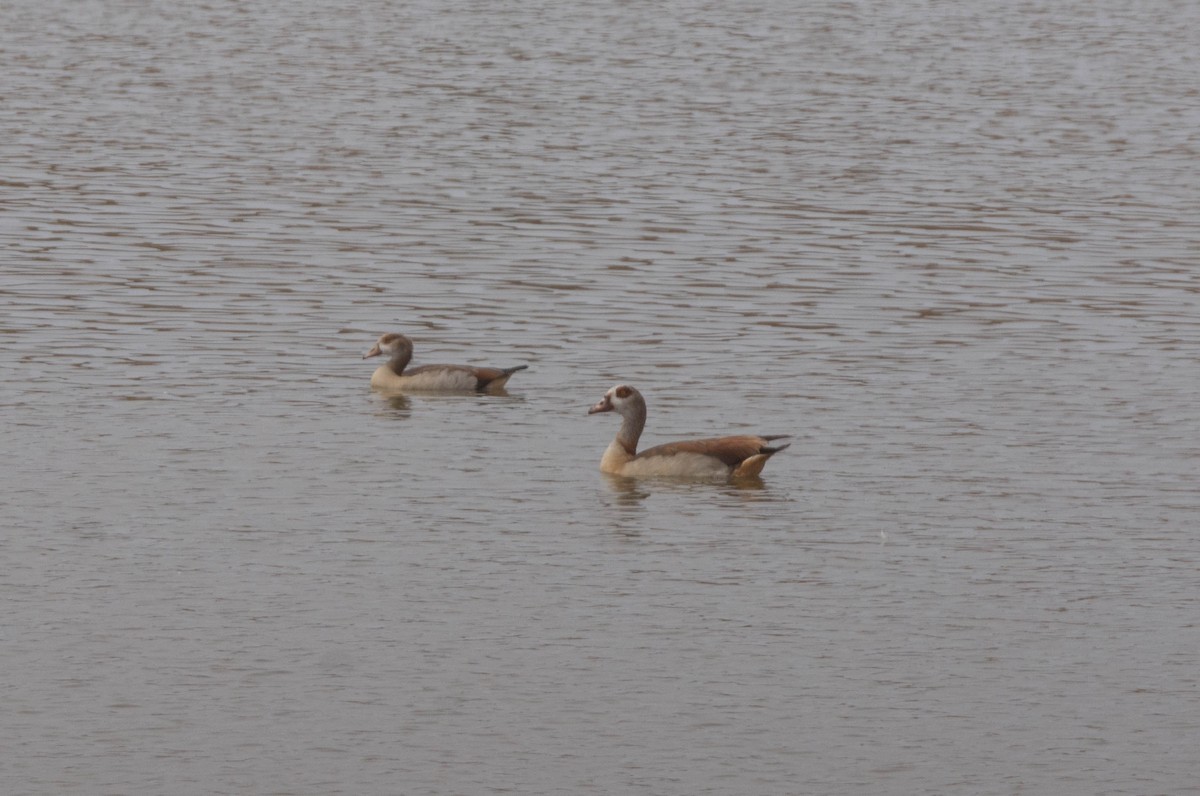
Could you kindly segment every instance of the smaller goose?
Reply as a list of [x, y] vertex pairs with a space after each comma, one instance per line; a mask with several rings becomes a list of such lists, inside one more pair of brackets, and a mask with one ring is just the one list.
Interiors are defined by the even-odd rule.
[[413, 342], [403, 334], [389, 333], [381, 336], [373, 347], [363, 355], [363, 359], [386, 354], [390, 357], [387, 363], [379, 366], [371, 376], [371, 386], [380, 390], [399, 391], [503, 393], [505, 384], [513, 373], [528, 367], [521, 365], [506, 369], [452, 365], [426, 365], [406, 370], [413, 353]]
[[646, 421], [646, 403], [639, 391], [627, 385], [617, 385], [608, 390], [602, 399], [589, 409], [588, 414], [615, 411], [623, 417], [622, 426], [602, 457], [600, 468], [602, 472], [626, 476], [665, 476], [732, 479], [758, 476], [769, 458], [790, 445], [768, 445], [773, 440], [784, 438], [788, 435], [765, 436], [743, 435], [668, 443], [637, 453], [636, 448]]

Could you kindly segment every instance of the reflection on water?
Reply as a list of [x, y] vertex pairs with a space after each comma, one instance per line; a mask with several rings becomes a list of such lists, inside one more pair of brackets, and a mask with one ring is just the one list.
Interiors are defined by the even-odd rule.
[[744, 499], [759, 499], [765, 496], [755, 494], [768, 489], [763, 477], [745, 477], [717, 483], [684, 478], [659, 477], [655, 478], [634, 478], [602, 472], [600, 476], [618, 498], [621, 504], [640, 502], [654, 492], [673, 494], [685, 498], [689, 496], [701, 496], [706, 500], [715, 495]]
[[395, 410], [395, 415], [407, 419], [411, 414], [412, 401], [407, 395], [391, 393], [381, 395], [382, 400], [393, 410]]
[[[162, 3], [10, 3], [0, 33], [7, 68], [0, 112], [3, 380], [6, 640], [0, 686], [10, 697], [0, 747], [19, 751], [0, 774], [7, 792], [253, 792], [268, 780], [279, 793], [565, 792], [594, 788], [647, 793], [811, 792], [1182, 792], [1193, 787], [1195, 736], [1197, 441], [1197, 110], [1193, 53], [1200, 51], [1200, 5], [1181, 3], [929, 4], [514, 4], [339, 2]], [[665, 439], [767, 430], [797, 434], [756, 484], [638, 483], [597, 472], [613, 429], [584, 422], [583, 411], [616, 381], [652, 391], [653, 435]], [[422, 360], [530, 363], [506, 396], [382, 395], [369, 390], [362, 345], [387, 328], [413, 330]]]
[[397, 416], [410, 417], [415, 406], [426, 405], [434, 407], [444, 405], [451, 407], [454, 411], [467, 410], [471, 406], [490, 401], [512, 404], [520, 404], [525, 400], [523, 395], [509, 393], [507, 390], [485, 394], [466, 394], [456, 391], [421, 391], [410, 393], [371, 389], [372, 399], [394, 410]]
[[653, 480], [638, 479], [607, 473], [601, 473], [600, 476], [617, 499], [617, 505], [624, 507], [633, 507], [637, 505], [651, 494], [650, 488], [657, 483]]

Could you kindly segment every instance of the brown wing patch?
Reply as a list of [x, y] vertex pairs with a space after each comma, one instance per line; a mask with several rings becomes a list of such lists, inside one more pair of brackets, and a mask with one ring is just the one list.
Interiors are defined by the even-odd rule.
[[746, 435], [747, 436], [734, 436], [668, 443], [651, 448], [639, 454], [638, 458], [657, 456], [668, 456], [683, 453], [691, 453], [715, 457], [728, 467], [735, 467], [748, 458], [763, 453], [768, 441], [762, 437]]
[[487, 367], [471, 368], [478, 380], [476, 389], [481, 392], [491, 387], [501, 388], [509, 377], [514, 373], [528, 368], [528, 365], [520, 365], [504, 369]]
[[477, 380], [476, 390], [481, 391], [486, 389], [489, 383], [505, 375], [505, 373], [502, 369], [487, 367], [469, 368], [475, 376]]

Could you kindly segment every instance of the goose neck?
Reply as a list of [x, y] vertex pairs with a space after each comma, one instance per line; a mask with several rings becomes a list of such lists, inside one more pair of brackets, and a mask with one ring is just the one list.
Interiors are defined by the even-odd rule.
[[388, 361], [388, 366], [396, 375], [401, 375], [409, 363], [412, 357], [412, 352], [411, 347], [402, 345], [394, 352]]
[[627, 407], [627, 411], [622, 413], [623, 421], [616, 437], [617, 442], [621, 445], [630, 456], [636, 455], [637, 446], [646, 421], [646, 410], [644, 405], [639, 406], [635, 405]]

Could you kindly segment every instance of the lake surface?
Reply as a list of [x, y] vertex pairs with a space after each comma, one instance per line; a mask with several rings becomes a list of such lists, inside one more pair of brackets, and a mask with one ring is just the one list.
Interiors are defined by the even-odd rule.
[[[1177, 794], [1195, 787], [1200, 736], [1200, 409], [1200, 4], [1095, 2], [575, 3], [13, 1], [0, 12], [0, 313], [3, 445], [0, 790], [10, 794]], [[585, 411], [618, 381], [638, 386], [651, 406], [644, 444], [729, 433], [792, 433], [757, 485], [611, 480], [596, 469], [617, 419]], [[414, 337], [417, 363], [528, 364], [502, 397], [379, 396], [361, 355], [388, 330]]]

